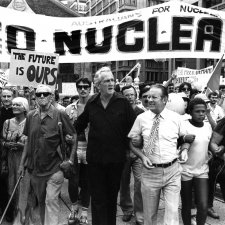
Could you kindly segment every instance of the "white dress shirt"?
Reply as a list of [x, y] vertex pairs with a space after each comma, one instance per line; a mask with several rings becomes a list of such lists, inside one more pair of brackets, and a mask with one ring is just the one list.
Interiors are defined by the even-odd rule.
[[[160, 114], [159, 132], [158, 130], [159, 137], [158, 140], [155, 144], [155, 148], [153, 153], [149, 157], [151, 162], [158, 164], [167, 163], [173, 161], [177, 156], [177, 139], [181, 136], [185, 134], [184, 122], [179, 114], [165, 108]], [[148, 151], [145, 146], [148, 146], [149, 138], [154, 119], [155, 115], [152, 111], [149, 110], [139, 115], [135, 121], [133, 127], [127, 137], [131, 138], [138, 135], [143, 137], [143, 152]]]
[[209, 103], [210, 113], [211, 115], [213, 120], [217, 123], [218, 121], [219, 120], [223, 118], [224, 116], [224, 112], [222, 108], [223, 107], [218, 106], [220, 105], [215, 105], [215, 108], [211, 107]]

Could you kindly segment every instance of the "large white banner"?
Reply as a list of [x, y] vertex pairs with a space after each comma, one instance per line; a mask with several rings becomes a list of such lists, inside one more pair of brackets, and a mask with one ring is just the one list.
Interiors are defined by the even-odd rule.
[[102, 16], [73, 18], [67, 18], [51, 17], [27, 13], [19, 12], [2, 7], [0, 7], [0, 61], [9, 62], [12, 49], [18, 49], [59, 54], [59, 62], [81, 62], [127, 60], [165, 58], [220, 58], [225, 48], [225, 35], [224, 30], [225, 12], [203, 8], [176, 1], [169, 2], [138, 10], [121, 13]]
[[9, 83], [12, 85], [27, 86], [27, 87], [31, 86], [36, 87], [40, 84], [44, 84], [48, 85], [54, 89], [55, 89], [57, 79], [58, 59], [58, 55], [51, 53], [44, 53], [14, 49], [12, 51], [10, 64], [9, 79]]

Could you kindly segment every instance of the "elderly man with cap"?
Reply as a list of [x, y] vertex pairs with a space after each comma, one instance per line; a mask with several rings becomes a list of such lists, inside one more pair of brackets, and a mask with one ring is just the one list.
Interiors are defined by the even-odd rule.
[[98, 78], [96, 78], [96, 85], [99, 91], [99, 93], [91, 97], [84, 108], [84, 112], [79, 116], [75, 125], [78, 135], [87, 127], [89, 122], [90, 127], [88, 136], [87, 155], [87, 163], [90, 186], [91, 201], [92, 219], [92, 225], [116, 225], [117, 197], [120, 186], [120, 182], [123, 169], [126, 158], [126, 150], [129, 149], [127, 135], [133, 124], [135, 117], [135, 113], [127, 99], [114, 91], [115, 82], [111, 70], [107, 67], [102, 67], [99, 72]]
[[69, 164], [73, 164], [74, 159], [74, 155], [76, 151], [76, 134], [74, 129], [69, 120], [69, 118], [65, 112], [57, 110], [51, 103], [52, 99], [52, 92], [49, 86], [43, 85], [39, 85], [36, 90], [36, 99], [38, 104], [38, 108], [28, 113], [24, 129], [23, 134], [27, 136], [19, 170], [19, 173], [23, 173], [24, 169], [25, 161], [27, 161], [26, 166], [31, 178], [31, 184], [37, 197], [40, 212], [40, 216], [42, 225], [57, 225], [58, 223], [59, 207], [58, 198], [64, 179], [63, 173], [60, 168], [62, 161], [58, 151], [60, 144], [59, 123], [61, 123], [64, 137], [69, 135], [73, 137], [72, 148], [70, 158], [66, 164], [69, 168]]

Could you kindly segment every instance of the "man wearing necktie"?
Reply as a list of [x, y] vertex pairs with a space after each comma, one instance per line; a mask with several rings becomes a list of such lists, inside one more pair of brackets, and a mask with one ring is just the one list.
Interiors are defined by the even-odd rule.
[[[165, 211], [164, 224], [171, 225], [178, 225], [179, 223], [178, 211], [181, 183], [181, 167], [177, 159], [178, 156], [177, 151], [177, 140], [179, 137], [184, 135], [184, 126], [182, 129], [182, 120], [178, 114], [165, 108], [168, 97], [167, 89], [161, 85], [153, 85], [150, 89], [148, 98], [149, 102], [149, 110], [139, 115], [136, 120], [128, 136], [131, 140], [131, 149], [141, 158], [143, 163], [142, 176], [142, 186], [141, 188], [143, 200], [144, 214], [144, 225], [157, 225], [157, 212], [161, 193], [162, 191], [165, 202]], [[137, 148], [138, 140], [143, 140], [143, 146], [142, 150]], [[188, 148], [190, 144], [183, 144], [182, 149]], [[183, 153], [181, 157], [186, 157]]]

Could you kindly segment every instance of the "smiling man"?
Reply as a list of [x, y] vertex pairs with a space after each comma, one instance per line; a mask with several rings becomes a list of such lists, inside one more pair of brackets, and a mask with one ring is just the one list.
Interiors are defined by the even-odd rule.
[[135, 117], [135, 113], [127, 99], [121, 95], [114, 92], [114, 88], [115, 84], [113, 75], [109, 67], [103, 67], [98, 72], [98, 76], [96, 79], [96, 85], [99, 91], [100, 92], [90, 98], [86, 105], [83, 113], [79, 116], [75, 125], [78, 135], [90, 124], [90, 128], [88, 136], [87, 154], [88, 170], [90, 186], [92, 217], [92, 225], [116, 225], [117, 197], [120, 185], [121, 176], [126, 158], [126, 150], [129, 149], [127, 135], [134, 122]]
[[[178, 225], [179, 223], [178, 210], [181, 185], [181, 167], [177, 160], [177, 140], [179, 136], [183, 136], [185, 131], [182, 125], [182, 121], [178, 114], [165, 108], [168, 98], [168, 93], [166, 88], [161, 85], [152, 85], [148, 93], [149, 110], [139, 115], [136, 120], [128, 136], [130, 137], [132, 141], [130, 146], [135, 153], [142, 159], [143, 165], [142, 173], [141, 177], [142, 181], [141, 188], [143, 201], [144, 215], [144, 225], [157, 225], [157, 213], [161, 192], [162, 190], [165, 200], [165, 213], [164, 224], [171, 225]], [[143, 149], [138, 149], [134, 139], [138, 139], [139, 136], [140, 141], [143, 136]]]
[[43, 85], [39, 85], [36, 90], [36, 98], [39, 108], [28, 113], [26, 122], [23, 133], [27, 137], [20, 165], [19, 173], [23, 173], [26, 159], [27, 159], [27, 164], [26, 166], [31, 177], [31, 183], [38, 200], [41, 222], [42, 225], [58, 225], [58, 219], [60, 207], [59, 206], [58, 199], [64, 179], [63, 173], [60, 169], [60, 165], [62, 160], [58, 152], [58, 149], [60, 145], [60, 137], [58, 124], [61, 122], [64, 136], [68, 135], [72, 136], [74, 140], [71, 151], [69, 163], [73, 164], [74, 160], [74, 155], [76, 150], [76, 146], [75, 142], [76, 136], [75, 130], [69, 120], [69, 118], [65, 112], [57, 110], [51, 103], [52, 99], [52, 92], [49, 86]]

